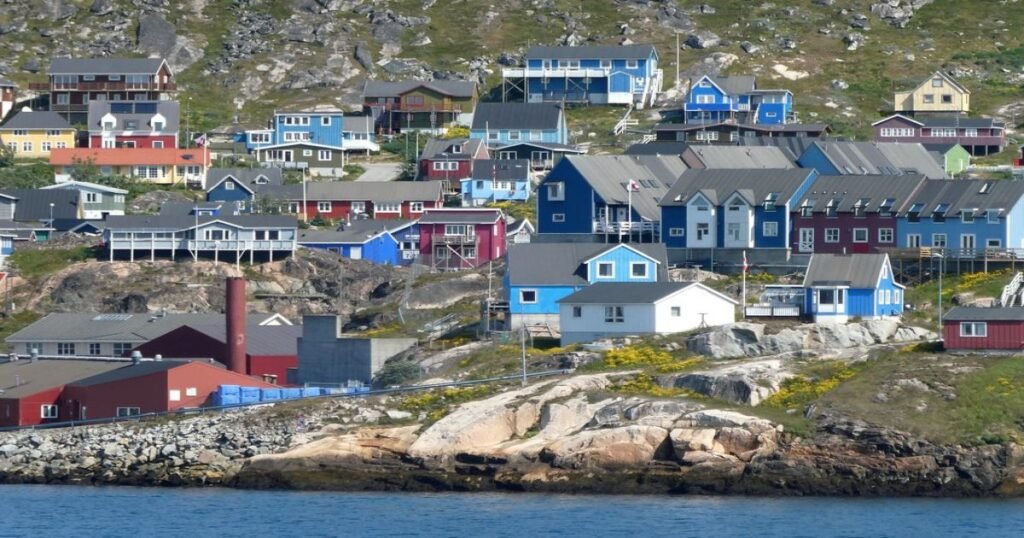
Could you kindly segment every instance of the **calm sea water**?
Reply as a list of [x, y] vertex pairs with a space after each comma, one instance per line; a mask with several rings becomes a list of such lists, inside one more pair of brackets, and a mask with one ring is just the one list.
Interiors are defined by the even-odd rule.
[[281, 536], [304, 538], [326, 536], [467, 536], [524, 537], [547, 536], [616, 536], [646, 538], [656, 536], [745, 537], [861, 537], [1024, 536], [1024, 501], [976, 500], [776, 498], [634, 496], [561, 496], [518, 494], [387, 494], [242, 491], [222, 489], [167, 489], [66, 487], [54, 486], [0, 486], [0, 536], [170, 536], [188, 538], [208, 536], [261, 538]]

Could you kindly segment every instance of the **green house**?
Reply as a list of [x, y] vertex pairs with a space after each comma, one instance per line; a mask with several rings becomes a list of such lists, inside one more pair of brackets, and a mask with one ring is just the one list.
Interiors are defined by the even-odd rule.
[[965, 148], [958, 144], [923, 144], [930, 154], [932, 154], [950, 177], [957, 177], [966, 172], [970, 164], [971, 155]]

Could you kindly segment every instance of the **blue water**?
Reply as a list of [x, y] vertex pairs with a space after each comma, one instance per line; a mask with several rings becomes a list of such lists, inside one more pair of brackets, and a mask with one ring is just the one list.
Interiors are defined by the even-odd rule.
[[63, 536], [86, 537], [119, 536], [227, 537], [242, 536], [250, 538], [344, 536], [406, 537], [413, 536], [575, 537], [614, 536], [645, 538], [658, 536], [743, 537], [904, 537], [991, 536], [1024, 537], [1024, 501], [1001, 500], [852, 499], [631, 496], [565, 496], [521, 494], [390, 494], [241, 491], [222, 489], [180, 489], [104, 488], [59, 486], [0, 486], [0, 536]]

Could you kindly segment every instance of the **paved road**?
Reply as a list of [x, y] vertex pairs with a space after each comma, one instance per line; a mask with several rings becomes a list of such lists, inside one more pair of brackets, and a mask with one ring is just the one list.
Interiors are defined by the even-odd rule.
[[381, 182], [392, 181], [398, 178], [401, 173], [401, 164], [391, 163], [357, 163], [367, 170], [355, 181], [364, 182]]

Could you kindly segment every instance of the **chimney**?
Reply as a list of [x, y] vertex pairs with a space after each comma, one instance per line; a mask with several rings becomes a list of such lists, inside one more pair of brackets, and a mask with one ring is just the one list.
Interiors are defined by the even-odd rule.
[[230, 277], [226, 281], [226, 333], [228, 366], [231, 371], [242, 374], [246, 374], [246, 290], [244, 278]]

